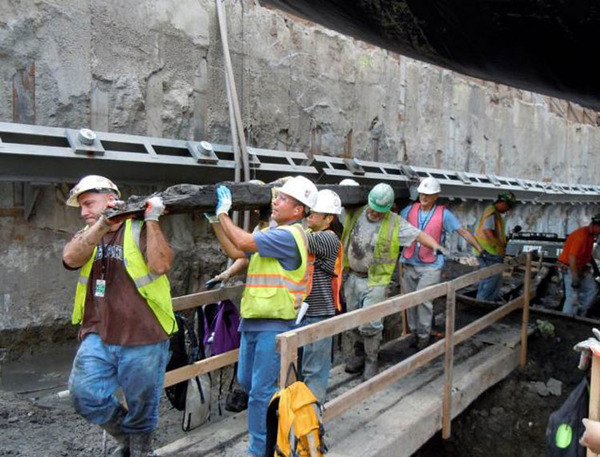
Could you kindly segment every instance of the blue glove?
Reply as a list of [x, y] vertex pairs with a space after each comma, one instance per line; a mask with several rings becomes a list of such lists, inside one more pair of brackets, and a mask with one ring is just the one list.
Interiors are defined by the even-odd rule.
[[231, 208], [232, 204], [232, 195], [230, 190], [225, 186], [222, 185], [217, 187], [216, 191], [218, 200], [217, 202], [216, 215], [218, 216], [221, 214], [227, 214]]

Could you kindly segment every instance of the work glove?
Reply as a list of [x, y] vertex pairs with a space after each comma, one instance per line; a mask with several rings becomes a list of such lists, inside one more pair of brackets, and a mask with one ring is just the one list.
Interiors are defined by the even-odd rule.
[[225, 270], [225, 271], [217, 275], [211, 279], [206, 282], [205, 285], [206, 289], [210, 290], [216, 286], [220, 283], [225, 282], [230, 278], [230, 275], [229, 270]]
[[571, 283], [571, 287], [574, 289], [579, 289], [581, 284], [581, 281], [579, 277], [573, 276], [572, 279]]
[[209, 224], [219, 224], [219, 221], [217, 216], [216, 213], [204, 213], [205, 218], [211, 223]]
[[149, 199], [145, 202], [146, 208], [144, 213], [144, 217], [145, 221], [158, 221], [160, 216], [165, 212], [165, 206], [161, 197], [155, 196]]
[[438, 245], [436, 249], [435, 250], [436, 254], [439, 254], [445, 256], [450, 256], [450, 250], [444, 247], [445, 246]]
[[232, 195], [230, 190], [226, 186], [220, 185], [222, 186], [218, 186], [216, 191], [218, 200], [217, 202], [216, 215], [218, 216], [221, 214], [227, 214], [231, 208], [232, 204]]
[[480, 258], [484, 261], [489, 261], [492, 259], [492, 255], [488, 252], [486, 250], [482, 250], [479, 255]]
[[600, 453], [600, 422], [584, 418], [583, 417], [582, 421], [585, 428], [585, 431], [579, 442], [581, 445], [586, 447], [590, 450], [595, 453]]
[[573, 349], [581, 353], [578, 368], [583, 371], [586, 371], [589, 366], [591, 359], [594, 354], [600, 357], [600, 331], [594, 327], [592, 330], [594, 336], [587, 339], [576, 344]]

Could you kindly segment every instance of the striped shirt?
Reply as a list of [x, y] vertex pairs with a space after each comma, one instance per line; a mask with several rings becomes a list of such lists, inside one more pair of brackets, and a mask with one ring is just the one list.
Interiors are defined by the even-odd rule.
[[335, 265], [340, 244], [340, 240], [334, 232], [328, 231], [311, 232], [307, 234], [309, 253], [314, 254], [314, 270], [311, 294], [304, 300], [310, 305], [305, 316], [316, 317], [332, 316], [335, 315], [336, 311], [333, 299], [332, 286], [332, 278], [335, 273]]

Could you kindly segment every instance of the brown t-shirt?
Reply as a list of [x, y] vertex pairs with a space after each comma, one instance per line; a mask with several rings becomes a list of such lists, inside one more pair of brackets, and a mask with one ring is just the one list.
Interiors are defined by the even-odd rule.
[[[97, 333], [105, 344], [128, 345], [141, 345], [165, 341], [168, 337], [144, 298], [140, 295], [134, 283], [127, 273], [123, 261], [123, 240], [125, 223], [117, 231], [107, 233], [98, 247], [88, 283], [83, 319], [80, 331], [81, 338], [90, 333]], [[97, 286], [97, 280], [103, 277], [106, 282], [104, 297], [97, 297], [94, 292]], [[145, 259], [146, 255], [146, 229], [143, 225], [140, 236], [140, 249]]]

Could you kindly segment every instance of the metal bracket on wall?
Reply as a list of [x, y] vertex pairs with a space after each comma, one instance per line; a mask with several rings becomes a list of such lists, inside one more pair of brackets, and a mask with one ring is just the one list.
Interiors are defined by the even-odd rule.
[[45, 184], [39, 183], [35, 183], [25, 182], [23, 188], [23, 198], [24, 200], [23, 204], [24, 218], [28, 221], [34, 213], [35, 207], [37, 203], [42, 192], [41, 186]]

